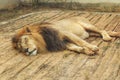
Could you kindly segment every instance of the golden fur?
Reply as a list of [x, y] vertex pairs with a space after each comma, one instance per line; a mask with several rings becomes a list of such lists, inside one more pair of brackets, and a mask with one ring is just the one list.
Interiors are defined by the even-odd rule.
[[80, 52], [91, 55], [95, 54], [100, 49], [95, 45], [93, 45], [85, 41], [84, 39], [88, 38], [90, 36], [88, 32], [86, 31], [90, 31], [95, 32], [101, 34], [102, 38], [106, 41], [109, 41], [113, 38], [109, 37], [112, 36], [119, 37], [120, 36], [120, 32], [110, 32], [112, 31], [106, 32], [108, 31], [98, 29], [93, 25], [86, 19], [82, 17], [73, 17], [69, 18], [53, 22], [49, 23], [43, 23], [32, 25], [25, 26], [19, 30], [18, 31], [15, 35], [12, 40], [13, 46], [15, 48], [21, 51], [26, 53], [28, 55], [35, 55], [39, 52], [52, 51], [58, 51], [67, 49], [73, 51], [77, 52], [81, 53]]

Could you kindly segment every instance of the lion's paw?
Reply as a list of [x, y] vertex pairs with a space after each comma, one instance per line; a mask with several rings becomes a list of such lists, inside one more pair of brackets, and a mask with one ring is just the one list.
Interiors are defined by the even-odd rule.
[[93, 45], [89, 48], [94, 52], [100, 51], [99, 50], [99, 48], [95, 45]]
[[92, 55], [98, 54], [97, 53], [98, 49], [97, 47], [95, 51], [94, 51], [86, 47], [84, 47], [84, 53], [91, 56]]

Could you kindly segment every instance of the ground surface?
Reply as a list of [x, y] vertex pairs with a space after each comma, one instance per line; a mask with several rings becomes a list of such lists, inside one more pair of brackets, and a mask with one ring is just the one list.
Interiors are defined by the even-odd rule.
[[45, 53], [39, 54], [36, 56], [26, 56], [18, 52], [12, 48], [11, 43], [11, 38], [17, 29], [18, 29], [27, 24], [33, 24], [39, 22], [45, 21], [49, 21], [49, 22], [62, 19], [67, 17], [76, 16], [83, 16], [90, 20], [93, 24], [102, 29], [109, 30], [120, 31], [120, 16], [119, 14], [103, 13], [92, 13], [76, 11], [71, 11], [51, 10], [42, 10], [42, 11], [29, 14], [30, 15], [21, 16], [15, 19], [9, 20], [7, 21], [9, 22], [4, 22], [0, 23], [0, 80], [120, 80], [120, 39], [118, 38], [113, 38], [112, 42], [105, 42], [100, 38], [89, 38], [87, 41], [93, 44], [98, 45], [100, 49], [99, 54], [100, 55], [93, 56], [89, 56], [82, 54], [77, 54], [73, 52], [67, 51], [60, 52], [56, 53]]

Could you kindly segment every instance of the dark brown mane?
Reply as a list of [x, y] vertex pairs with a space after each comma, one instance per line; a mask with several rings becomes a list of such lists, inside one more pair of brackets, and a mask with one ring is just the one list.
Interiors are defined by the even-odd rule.
[[12, 39], [13, 46], [15, 49], [19, 48], [17, 47], [18, 39], [15, 35]]
[[44, 40], [45, 40], [47, 46], [45, 47], [49, 50], [47, 51], [58, 51], [66, 49], [66, 45], [63, 40], [60, 39], [59, 34], [55, 29], [46, 27], [42, 27], [41, 30], [40, 34], [42, 35]]

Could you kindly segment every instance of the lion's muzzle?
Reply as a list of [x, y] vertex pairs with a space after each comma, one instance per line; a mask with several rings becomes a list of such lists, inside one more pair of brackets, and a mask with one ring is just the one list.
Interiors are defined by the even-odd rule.
[[29, 50], [28, 47], [25, 51], [26, 55], [31, 55], [29, 56], [33, 55], [36, 55], [37, 53], [37, 49]]

